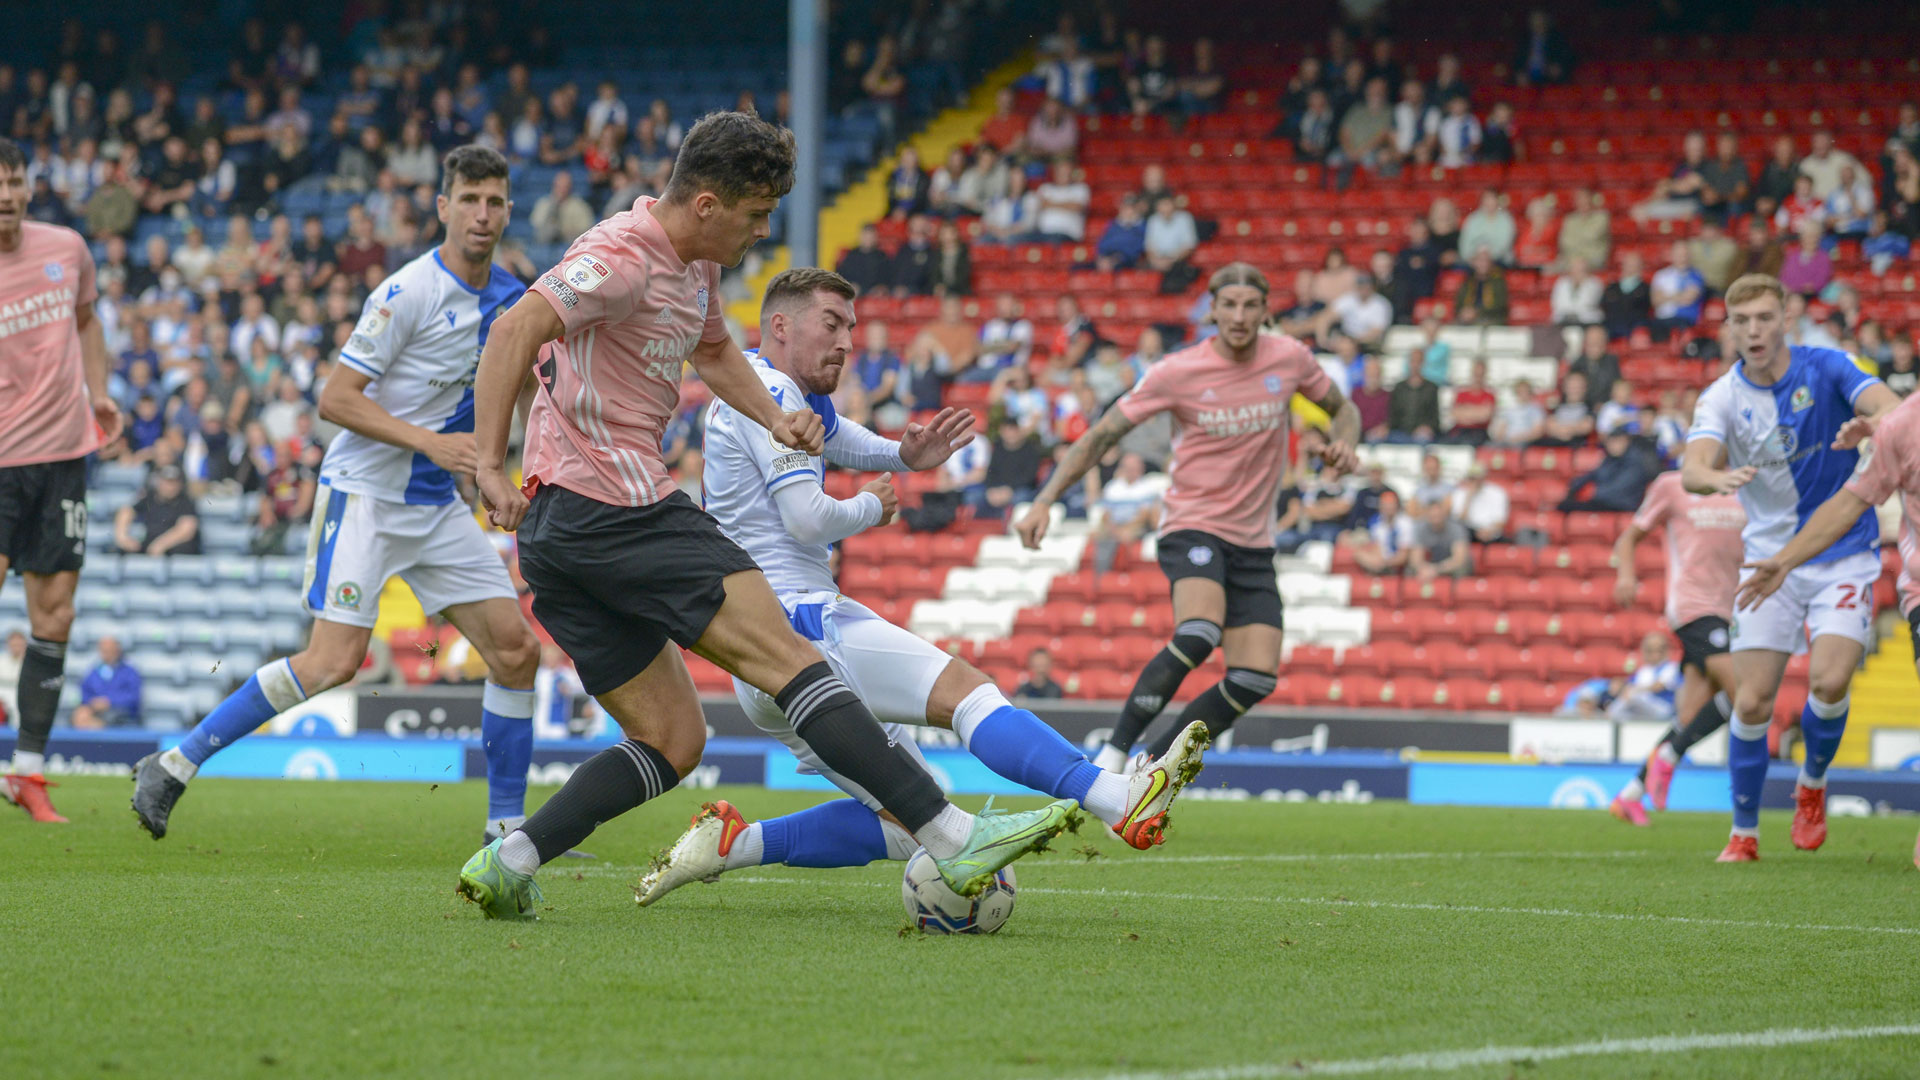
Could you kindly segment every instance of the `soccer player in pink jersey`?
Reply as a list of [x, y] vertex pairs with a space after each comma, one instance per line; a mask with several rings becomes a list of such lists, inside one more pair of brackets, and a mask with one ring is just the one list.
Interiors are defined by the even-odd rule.
[[1309, 349], [1295, 338], [1260, 333], [1268, 311], [1269, 286], [1262, 272], [1246, 263], [1233, 263], [1214, 273], [1209, 283], [1216, 336], [1159, 360], [1071, 448], [1015, 528], [1027, 547], [1036, 549], [1048, 529], [1051, 506], [1133, 428], [1159, 412], [1171, 412], [1178, 427], [1158, 543], [1158, 561], [1170, 581], [1176, 626], [1173, 638], [1141, 673], [1095, 764], [1112, 771], [1123, 767], [1131, 747], [1175, 693], [1182, 682], [1217, 647], [1225, 647], [1225, 678], [1193, 700], [1148, 752], [1158, 758], [1189, 723], [1200, 719], [1215, 738], [1276, 687], [1282, 644], [1282, 607], [1277, 585], [1273, 541], [1277, 500], [1286, 460], [1291, 399], [1297, 391], [1333, 416], [1333, 438], [1325, 460], [1335, 473], [1353, 468], [1360, 426], [1358, 411], [1323, 371]]
[[107, 391], [108, 364], [103, 329], [95, 314], [95, 266], [85, 240], [68, 228], [27, 220], [27, 159], [17, 145], [0, 138], [0, 586], [10, 569], [25, 580], [31, 636], [20, 671], [18, 736], [9, 772], [0, 778], [0, 795], [26, 810], [35, 822], [65, 822], [49, 803], [44, 776], [44, 753], [64, 684], [64, 666], [79, 571], [84, 561], [87, 520], [85, 457], [119, 436], [123, 418]]
[[[1920, 395], [1913, 395], [1879, 418], [1858, 417], [1844, 424], [1834, 444], [1837, 449], [1851, 449], [1871, 435], [1873, 442], [1867, 463], [1810, 516], [1793, 538], [1774, 556], [1748, 564], [1751, 574], [1739, 590], [1738, 609], [1746, 612], [1780, 589], [1794, 569], [1823, 551], [1850, 529], [1860, 516], [1898, 492], [1903, 496], [1903, 517], [1898, 546], [1903, 562], [1898, 581], [1900, 607], [1916, 640], [1920, 640]], [[1920, 867], [1920, 841], [1917, 837], [1914, 854], [1915, 865]]]
[[1634, 825], [1648, 824], [1642, 797], [1650, 796], [1655, 809], [1664, 811], [1675, 766], [1692, 746], [1726, 724], [1731, 708], [1730, 690], [1734, 686], [1729, 637], [1732, 603], [1743, 553], [1742, 535], [1747, 515], [1735, 495], [1693, 495], [1685, 491], [1675, 470], [1654, 479], [1636, 515], [1615, 543], [1613, 559], [1617, 568], [1616, 601], [1623, 607], [1632, 607], [1639, 588], [1633, 549], [1654, 530], [1665, 528], [1667, 550], [1666, 619], [1682, 646], [1683, 682], [1675, 702], [1675, 714], [1687, 723], [1671, 727], [1609, 809], [1615, 817]]
[[[793, 135], [749, 114], [707, 115], [685, 135], [666, 191], [593, 227], [494, 326], [482, 352], [475, 387], [476, 481], [495, 525], [520, 532], [520, 570], [533, 590], [535, 614], [575, 663], [583, 684], [621, 726], [627, 738], [583, 763], [558, 793], [518, 828], [474, 854], [461, 872], [460, 890], [490, 917], [530, 918], [540, 897], [532, 874], [606, 822], [671, 789], [701, 758], [707, 729], [695, 687], [674, 644], [690, 649], [775, 699], [797, 734], [824, 764], [864, 788], [930, 853], [949, 887], [968, 897], [985, 889], [999, 869], [1063, 831], [1076, 804], [1067, 799], [1027, 813], [970, 815], [952, 805], [916, 757], [890, 740], [869, 710], [794, 627], [759, 568], [672, 480], [661, 458], [661, 436], [677, 408], [682, 367], [689, 362], [717, 396], [783, 447], [819, 455], [824, 425], [802, 402], [778, 402], [725, 330], [718, 291], [721, 265], [735, 265], [769, 230], [769, 216], [793, 182]], [[530, 370], [537, 383], [527, 425], [524, 491], [509, 481], [505, 463], [511, 416]]]

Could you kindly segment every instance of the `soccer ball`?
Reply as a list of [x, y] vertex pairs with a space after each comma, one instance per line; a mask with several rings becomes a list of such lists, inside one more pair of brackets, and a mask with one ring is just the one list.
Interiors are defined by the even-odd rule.
[[977, 897], [969, 899], [956, 894], [944, 882], [932, 857], [923, 849], [918, 849], [907, 862], [903, 878], [902, 895], [908, 918], [924, 932], [946, 934], [988, 934], [996, 932], [1007, 922], [1013, 908], [1016, 886], [1012, 867], [1005, 867], [996, 874], [993, 882]]

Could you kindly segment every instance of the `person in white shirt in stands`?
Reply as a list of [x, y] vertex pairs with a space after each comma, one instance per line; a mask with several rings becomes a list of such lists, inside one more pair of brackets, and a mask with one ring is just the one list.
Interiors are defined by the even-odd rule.
[[1611, 385], [1609, 400], [1601, 406], [1596, 416], [1595, 425], [1597, 432], [1603, 437], [1618, 431], [1625, 431], [1630, 434], [1640, 434], [1643, 428], [1641, 408], [1633, 401], [1634, 386], [1627, 379], [1618, 379]]
[[1527, 379], [1517, 379], [1512, 386], [1513, 402], [1498, 411], [1489, 429], [1491, 440], [1496, 445], [1515, 447], [1528, 446], [1543, 435], [1547, 412], [1537, 399], [1532, 385]]
[[1028, 191], [1024, 170], [1014, 169], [1008, 175], [1006, 188], [1002, 193], [989, 201], [981, 220], [984, 233], [981, 239], [1002, 243], [1018, 243], [1028, 238], [1034, 231], [1039, 212], [1039, 200], [1036, 193]]
[[1659, 631], [1648, 632], [1642, 643], [1638, 666], [1628, 680], [1626, 688], [1607, 708], [1608, 715], [1615, 720], [1634, 720], [1669, 723], [1675, 716], [1675, 698], [1682, 679], [1680, 665], [1668, 657], [1669, 650], [1666, 635]]
[[1144, 535], [1158, 527], [1161, 498], [1169, 483], [1166, 474], [1148, 472], [1144, 458], [1136, 453], [1125, 453], [1120, 459], [1114, 475], [1102, 489], [1091, 514], [1096, 548], [1095, 572], [1104, 572], [1112, 567], [1115, 552], [1120, 545], [1137, 543]]
[[1398, 574], [1406, 569], [1414, 544], [1414, 522], [1411, 516], [1402, 511], [1398, 493], [1391, 488], [1381, 493], [1377, 513], [1366, 529], [1367, 539], [1354, 549], [1355, 560], [1362, 569], [1371, 574]]
[[982, 325], [979, 335], [980, 347], [976, 362], [989, 370], [998, 370], [1014, 366], [1027, 367], [1034, 341], [1033, 323], [1021, 316], [1018, 299], [1012, 293], [1002, 293], [996, 300], [995, 316]]
[[1601, 305], [1604, 287], [1601, 281], [1590, 273], [1590, 268], [1583, 258], [1575, 257], [1569, 260], [1566, 273], [1556, 280], [1551, 290], [1551, 319], [1554, 324], [1560, 326], [1574, 325], [1587, 326], [1600, 324], [1603, 320]]
[[1427, 99], [1425, 87], [1421, 81], [1409, 78], [1401, 84], [1401, 99], [1393, 108], [1393, 139], [1395, 151], [1404, 159], [1421, 164], [1431, 162], [1436, 157], [1442, 112]]
[[1179, 209], [1172, 195], [1162, 195], [1154, 201], [1154, 212], [1147, 220], [1145, 228], [1145, 250], [1148, 267], [1158, 271], [1165, 271], [1188, 257], [1198, 245], [1197, 231], [1193, 217], [1189, 212]]
[[1476, 461], [1468, 469], [1464, 483], [1451, 494], [1452, 515], [1466, 525], [1474, 541], [1480, 543], [1498, 542], [1504, 538], [1510, 513], [1510, 501], [1507, 492], [1499, 485], [1488, 482], [1486, 466]]
[[1443, 167], [1451, 169], [1459, 168], [1473, 163], [1483, 138], [1483, 130], [1479, 121], [1472, 115], [1469, 99], [1459, 96], [1448, 98], [1438, 132], [1439, 162]]
[[1323, 339], [1329, 336], [1329, 332], [1336, 324], [1341, 332], [1367, 348], [1377, 348], [1394, 321], [1391, 301], [1376, 291], [1371, 274], [1363, 272], [1355, 276], [1355, 289], [1336, 298], [1321, 315], [1315, 334]]
[[1087, 211], [1091, 197], [1089, 185], [1074, 177], [1074, 167], [1069, 160], [1062, 159], [1055, 162], [1050, 180], [1037, 188], [1039, 206], [1035, 226], [1035, 240], [1042, 242], [1079, 242], [1084, 239]]

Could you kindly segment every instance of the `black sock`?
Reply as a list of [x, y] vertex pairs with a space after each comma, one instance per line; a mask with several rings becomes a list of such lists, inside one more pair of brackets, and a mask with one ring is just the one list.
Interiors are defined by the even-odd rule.
[[1164, 756], [1179, 733], [1196, 720], [1204, 722], [1210, 735], [1216, 738], [1231, 727], [1238, 718], [1254, 705], [1273, 692], [1277, 685], [1277, 677], [1263, 671], [1241, 668], [1229, 668], [1223, 678], [1187, 705], [1176, 722], [1166, 728], [1152, 743], [1148, 752], [1154, 758]]
[[1130, 750], [1147, 726], [1159, 715], [1190, 671], [1202, 664], [1221, 640], [1221, 628], [1209, 620], [1193, 619], [1178, 624], [1172, 639], [1142, 670], [1107, 742], [1123, 752]]
[[64, 684], [64, 671], [67, 643], [43, 640], [37, 637], [30, 638], [20, 670], [17, 697], [19, 712], [17, 750], [27, 753], [44, 753], [57, 711]]
[[1724, 694], [1715, 694], [1686, 725], [1678, 730], [1671, 740], [1675, 754], [1683, 758], [1691, 747], [1712, 734], [1728, 722], [1727, 703], [1723, 703]]
[[598, 826], [668, 791], [681, 779], [662, 753], [642, 741], [628, 739], [594, 755], [576, 769], [565, 785], [521, 826], [538, 851], [542, 864], [557, 858], [586, 839]]
[[908, 751], [890, 742], [876, 718], [823, 660], [807, 667], [774, 697], [794, 729], [828, 768], [866, 789], [912, 833], [924, 828], [949, 804], [940, 787]]

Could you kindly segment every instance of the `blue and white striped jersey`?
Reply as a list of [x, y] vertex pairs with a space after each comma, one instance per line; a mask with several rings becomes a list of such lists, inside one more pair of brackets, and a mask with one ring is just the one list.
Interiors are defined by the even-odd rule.
[[[1861, 458], [1857, 450], [1837, 451], [1830, 447], [1840, 427], [1854, 415], [1857, 398], [1880, 380], [1860, 370], [1842, 350], [1791, 345], [1788, 370], [1775, 384], [1760, 387], [1747, 378], [1742, 360], [1700, 395], [1688, 440], [1713, 439], [1725, 445], [1729, 467], [1754, 466], [1757, 474], [1737, 492], [1749, 519], [1742, 536], [1747, 560], [1765, 559], [1778, 552], [1822, 503], [1838, 491], [1853, 473]], [[1840, 540], [1809, 563], [1827, 562], [1878, 547], [1878, 525], [1870, 508]]]
[[[369, 294], [360, 319], [339, 360], [372, 380], [365, 393], [398, 419], [441, 433], [474, 431], [474, 373], [492, 322], [525, 292], [526, 286], [505, 269], [494, 264], [487, 286], [476, 291], [445, 267], [436, 248], [401, 267]], [[453, 476], [422, 455], [344, 430], [331, 443], [321, 468], [321, 478], [338, 490], [416, 505], [445, 505], [457, 498]]]

